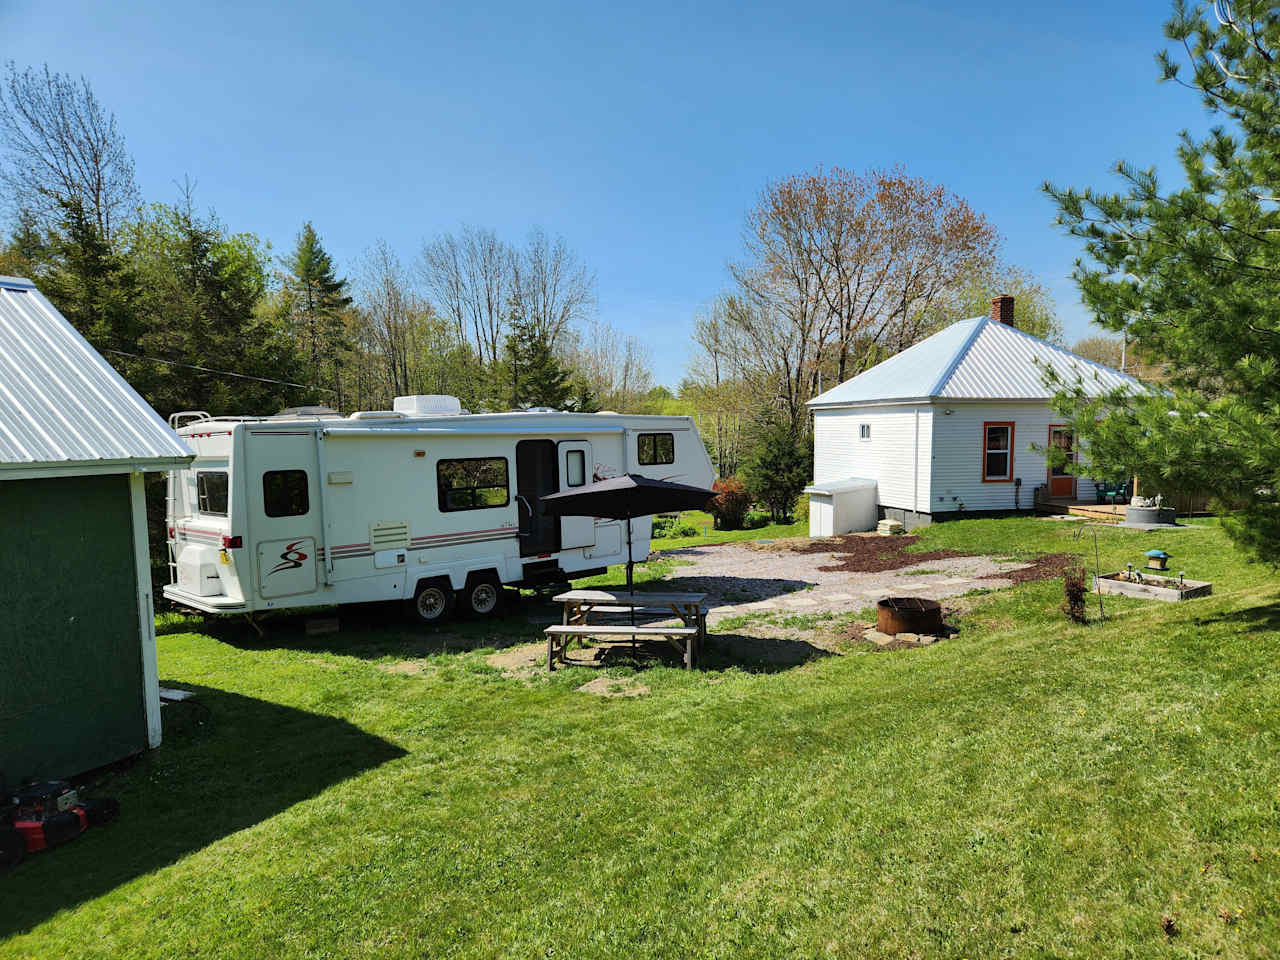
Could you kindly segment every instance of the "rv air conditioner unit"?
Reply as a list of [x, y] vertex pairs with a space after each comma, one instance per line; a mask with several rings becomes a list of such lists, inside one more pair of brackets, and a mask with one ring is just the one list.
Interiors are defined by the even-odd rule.
[[395, 412], [408, 416], [440, 416], [459, 415], [462, 409], [460, 401], [457, 397], [446, 395], [412, 395], [393, 398], [393, 408]]

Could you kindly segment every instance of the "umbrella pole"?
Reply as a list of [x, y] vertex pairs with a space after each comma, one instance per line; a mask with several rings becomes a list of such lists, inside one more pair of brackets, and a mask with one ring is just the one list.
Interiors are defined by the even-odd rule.
[[[627, 520], [627, 588], [630, 599], [629, 603], [630, 609], [630, 626], [635, 627], [635, 613], [633, 579], [632, 525], [632, 518], [628, 515]], [[631, 637], [634, 655], [637, 649], [637, 644], [634, 632]]]

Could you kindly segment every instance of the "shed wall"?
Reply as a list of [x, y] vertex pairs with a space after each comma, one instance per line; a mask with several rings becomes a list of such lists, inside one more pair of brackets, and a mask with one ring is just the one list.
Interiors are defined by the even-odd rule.
[[[815, 483], [856, 477], [876, 480], [879, 506], [911, 510], [928, 511], [933, 443], [933, 411], [927, 404], [870, 406], [836, 409], [814, 409]], [[860, 439], [860, 427], [863, 423], [870, 427], [870, 439]]]
[[8, 545], [0, 554], [0, 606], [6, 611], [0, 627], [0, 772], [12, 784], [31, 774], [43, 778], [66, 776], [102, 765], [145, 749], [148, 740], [139, 621], [139, 596], [129, 476], [113, 475], [0, 481], [0, 541]]

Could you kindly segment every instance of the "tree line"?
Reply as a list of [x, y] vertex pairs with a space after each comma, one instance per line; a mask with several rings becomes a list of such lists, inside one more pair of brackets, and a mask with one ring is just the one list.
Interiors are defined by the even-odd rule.
[[269, 414], [288, 407], [323, 406], [341, 411], [389, 408], [394, 396], [415, 393], [453, 393], [472, 411], [548, 406], [575, 410], [656, 408], [670, 395], [653, 387], [650, 358], [643, 344], [604, 323], [596, 314], [595, 275], [564, 242], [535, 227], [520, 245], [508, 242], [491, 230], [471, 226], [427, 240], [408, 264], [382, 240], [374, 243], [345, 276], [334, 263], [312, 221], [303, 223], [289, 252], [277, 257], [268, 243], [251, 232], [235, 231], [196, 204], [194, 184], [185, 180], [175, 202], [144, 202], [136, 183], [134, 164], [114, 115], [100, 103], [86, 79], [8, 63], [0, 90], [0, 166], [12, 227], [0, 250], [0, 274], [27, 276], [158, 411], [202, 409], [214, 414]]

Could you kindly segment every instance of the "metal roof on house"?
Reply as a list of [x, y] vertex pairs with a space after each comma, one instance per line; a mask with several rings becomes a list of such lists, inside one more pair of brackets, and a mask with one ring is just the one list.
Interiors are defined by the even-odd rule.
[[28, 280], [0, 276], [0, 477], [45, 472], [96, 472], [97, 467], [163, 469], [189, 461], [192, 454], [179, 437]]
[[1069, 384], [1080, 382], [1086, 394], [1095, 397], [1116, 389], [1142, 390], [1138, 380], [986, 316], [956, 322], [866, 371], [809, 401], [810, 407], [835, 407], [860, 404], [938, 399], [959, 400], [1047, 400], [1054, 392], [1043, 380], [1049, 368]]

